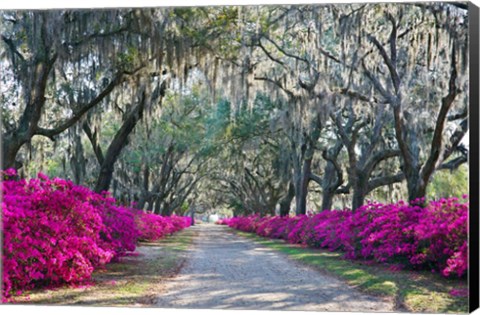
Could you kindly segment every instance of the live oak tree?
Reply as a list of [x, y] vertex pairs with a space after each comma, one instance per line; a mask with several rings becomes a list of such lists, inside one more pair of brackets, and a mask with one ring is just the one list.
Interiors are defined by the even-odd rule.
[[[109, 145], [104, 156], [95, 133], [92, 132], [88, 122], [84, 123], [84, 129], [90, 140], [100, 166], [99, 174], [95, 188], [97, 192], [109, 189], [114, 171], [114, 166], [127, 142], [129, 137], [146, 110], [151, 115], [157, 114], [161, 108], [162, 99], [168, 87], [173, 84], [179, 84], [183, 86], [189, 74], [188, 71], [191, 67], [186, 60], [186, 52], [189, 48], [189, 37], [182, 33], [181, 28], [176, 26], [176, 16], [174, 10], [167, 9], [148, 11], [139, 17], [143, 26], [143, 32], [140, 38], [142, 44], [138, 46], [130, 46], [126, 53], [119, 57], [125, 66], [132, 68], [139, 68], [138, 74], [128, 81], [114, 98], [114, 102], [122, 117], [122, 123]], [[129, 95], [138, 94], [135, 100], [129, 100], [127, 95], [127, 102], [136, 104], [124, 110], [120, 109], [118, 103], [124, 103], [124, 94]], [[157, 200], [165, 200], [162, 196]], [[149, 182], [147, 177], [143, 182]]]
[[[426, 188], [435, 170], [457, 150], [466, 131], [466, 112], [468, 79], [467, 56], [468, 45], [466, 27], [468, 21], [465, 10], [446, 4], [432, 7], [412, 6], [385, 7], [368, 16], [369, 20], [374, 16], [389, 26], [390, 30], [377, 35], [366, 30], [366, 37], [373, 47], [374, 53], [362, 58], [362, 68], [377, 93], [390, 108], [394, 116], [394, 128], [396, 138], [403, 162], [402, 166], [408, 188], [408, 200], [413, 201], [426, 196]], [[447, 141], [444, 137], [450, 115], [452, 121], [456, 115], [463, 120]], [[450, 166], [455, 167], [466, 161], [465, 155]], [[452, 115], [456, 106], [459, 113]], [[372, 69], [372, 61], [378, 64]], [[443, 64], [440, 60], [447, 60]]]
[[124, 10], [114, 11], [7, 11], [1, 12], [2, 24], [1, 42], [2, 46], [2, 83], [9, 88], [9, 97], [2, 97], [3, 123], [2, 137], [3, 141], [2, 154], [3, 168], [21, 166], [21, 161], [17, 160], [17, 154], [23, 145], [30, 142], [34, 136], [44, 136], [54, 141], [56, 137], [78, 122], [87, 112], [104, 101], [109, 94], [135, 70], [119, 67], [114, 56], [125, 50], [123, 38], [139, 30], [133, 22], [138, 11]]

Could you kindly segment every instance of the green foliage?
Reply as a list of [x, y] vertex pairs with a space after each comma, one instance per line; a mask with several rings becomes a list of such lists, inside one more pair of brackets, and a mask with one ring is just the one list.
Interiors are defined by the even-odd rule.
[[127, 51], [119, 53], [117, 57], [118, 59], [117, 63], [119, 68], [123, 70], [130, 70], [134, 68], [138, 63], [140, 59], [140, 55], [138, 49], [132, 46], [130, 46], [125, 50]]
[[438, 171], [434, 174], [433, 179], [428, 186], [427, 191], [427, 195], [429, 199], [438, 199], [447, 196], [451, 196], [460, 197], [464, 194], [469, 193], [468, 176], [468, 165], [462, 165], [456, 170], [452, 171], [448, 170], [444, 170]]

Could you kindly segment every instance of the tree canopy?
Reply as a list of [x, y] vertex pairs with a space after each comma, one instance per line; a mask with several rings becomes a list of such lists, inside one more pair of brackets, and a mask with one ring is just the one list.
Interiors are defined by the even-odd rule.
[[368, 199], [411, 201], [465, 193], [468, 164], [468, 109], [469, 65], [468, 9], [451, 3], [409, 3], [403, 4], [345, 4], [82, 10], [0, 11], [1, 50], [2, 168], [16, 167], [23, 176], [33, 176], [40, 171], [74, 180], [100, 191], [109, 190], [117, 198], [145, 210], [163, 214], [182, 213], [191, 208], [230, 209], [235, 213], [288, 214], [290, 210], [298, 214], [335, 208], [357, 209]]

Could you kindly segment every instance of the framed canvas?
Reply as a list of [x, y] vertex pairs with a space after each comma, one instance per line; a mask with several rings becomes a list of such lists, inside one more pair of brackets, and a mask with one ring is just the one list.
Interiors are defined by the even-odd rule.
[[1, 311], [13, 312], [30, 307], [50, 312], [79, 311], [104, 311], [104, 307], [118, 307], [115, 312], [182, 312], [289, 311], [387, 313], [478, 313], [479, 293], [479, 18], [478, 3], [456, 1], [406, 2], [290, 2], [271, 3], [149, 3], [62, 7], [0, 7], [1, 176], [2, 206]]

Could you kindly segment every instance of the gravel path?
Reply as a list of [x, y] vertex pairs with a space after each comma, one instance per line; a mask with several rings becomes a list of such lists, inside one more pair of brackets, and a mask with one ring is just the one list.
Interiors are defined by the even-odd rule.
[[324, 275], [308, 267], [299, 264], [274, 251], [233, 233], [225, 226], [202, 224], [191, 228], [197, 230], [198, 234], [191, 249], [187, 263], [177, 277], [166, 283], [166, 292], [159, 297], [156, 307], [171, 308], [232, 309], [318, 311], [372, 311], [385, 312], [392, 311], [392, 304], [377, 298], [364, 295], [335, 278]]

